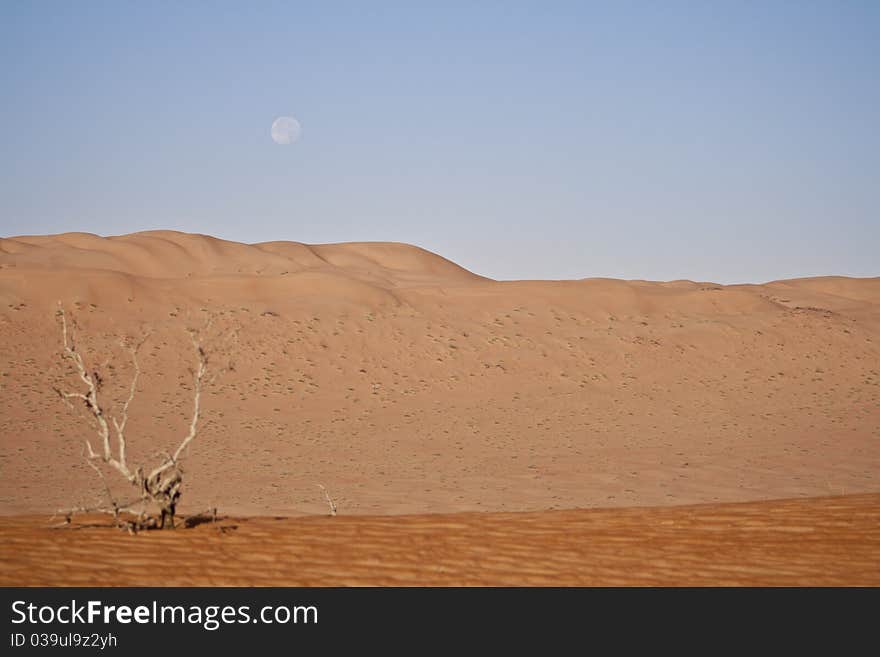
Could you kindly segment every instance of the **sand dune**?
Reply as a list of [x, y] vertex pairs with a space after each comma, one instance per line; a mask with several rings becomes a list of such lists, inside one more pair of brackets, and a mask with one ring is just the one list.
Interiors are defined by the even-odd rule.
[[[880, 488], [880, 279], [819, 278], [726, 286], [709, 282], [590, 279], [567, 281], [491, 281], [418, 247], [391, 243], [312, 245], [284, 241], [249, 245], [168, 230], [106, 238], [85, 234], [0, 238], [0, 514], [45, 513], [92, 499], [95, 477], [79, 455], [89, 424], [58, 401], [53, 385], [76, 386], [76, 377], [60, 363], [60, 331], [54, 313], [59, 300], [78, 321], [78, 343], [105, 380], [104, 399], [118, 412], [133, 371], [118, 338], [151, 332], [141, 356], [142, 375], [129, 426], [131, 461], [143, 461], [180, 440], [188, 423], [193, 356], [185, 329], [216, 316], [209, 345], [214, 363], [235, 362], [206, 392], [202, 431], [188, 458], [183, 506], [191, 513], [213, 505], [230, 514], [310, 515], [324, 513], [319, 483], [331, 490], [342, 515], [440, 513], [695, 504], [879, 492]], [[237, 328], [238, 341], [228, 345], [224, 337]]]
[[78, 270], [106, 270], [148, 279], [172, 279], [228, 275], [270, 277], [300, 273], [305, 271], [342, 272], [349, 278], [356, 279], [362, 276], [389, 287], [425, 282], [474, 282], [482, 278], [437, 255], [414, 246], [395, 243], [358, 243], [311, 245], [294, 242], [271, 242], [247, 245], [206, 236], [168, 231], [149, 231], [128, 235], [105, 238], [86, 233], [70, 233], [52, 236], [30, 236], [0, 239], [1, 262], [9, 266], [57, 271]]

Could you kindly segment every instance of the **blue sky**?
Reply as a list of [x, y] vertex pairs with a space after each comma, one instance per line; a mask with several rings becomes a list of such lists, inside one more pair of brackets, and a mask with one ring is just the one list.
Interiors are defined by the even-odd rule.
[[[284, 239], [315, 243], [371, 240], [412, 242], [444, 255], [479, 273], [498, 278], [579, 278], [591, 276], [755, 282], [806, 275], [880, 276], [880, 2], [480, 2], [394, 3], [48, 2], [4, 0], [0, 10], [0, 236], [81, 230], [106, 235], [163, 227], [247, 242]], [[295, 115], [304, 129], [298, 143], [280, 147], [269, 138], [270, 123], [279, 115]]]

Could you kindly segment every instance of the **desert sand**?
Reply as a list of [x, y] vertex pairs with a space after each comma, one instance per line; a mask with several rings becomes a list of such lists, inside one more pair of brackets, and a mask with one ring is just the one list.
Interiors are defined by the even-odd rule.
[[0, 560], [0, 585], [131, 586], [801, 586], [880, 586], [880, 494], [716, 505], [530, 512], [288, 518], [254, 517], [202, 522], [191, 529], [146, 532], [134, 537], [107, 526], [106, 518], [77, 517], [71, 527], [53, 529], [44, 517], [16, 516], [0, 520], [0, 541], [5, 548]]
[[[876, 498], [851, 497], [880, 493], [880, 278], [823, 277], [737, 285], [687, 281], [658, 282], [591, 279], [561, 281], [493, 281], [418, 247], [395, 243], [303, 244], [283, 241], [249, 245], [171, 230], [104, 238], [84, 233], [0, 239], [0, 507], [7, 553], [10, 527], [38, 525], [58, 509], [93, 504], [99, 488], [82, 456], [83, 438], [95, 436], [83, 410], [67, 408], [52, 388], [77, 389], [76, 375], [62, 357], [58, 302], [76, 322], [77, 346], [103, 381], [102, 400], [118, 414], [134, 371], [119, 338], [149, 336], [140, 352], [140, 376], [127, 430], [130, 463], [154, 464], [156, 451], [173, 448], [188, 430], [194, 357], [187, 331], [213, 317], [205, 345], [215, 370], [232, 365], [205, 389], [200, 433], [187, 455], [182, 512], [193, 514], [210, 507], [263, 528], [259, 516], [281, 516], [356, 531], [358, 515], [372, 532], [395, 521], [375, 518], [405, 514], [417, 529], [415, 514], [501, 513], [490, 521], [524, 527], [545, 515], [558, 533], [569, 523], [550, 511], [573, 508], [571, 522], [600, 517], [582, 510], [737, 503], [799, 498], [872, 499], [865, 512], [878, 521]], [[339, 517], [319, 519], [328, 509], [319, 485], [325, 486], [338, 506]], [[481, 581], [470, 571], [458, 569], [455, 581]], [[452, 516], [468, 527], [486, 514]], [[867, 544], [878, 556], [876, 532]]]

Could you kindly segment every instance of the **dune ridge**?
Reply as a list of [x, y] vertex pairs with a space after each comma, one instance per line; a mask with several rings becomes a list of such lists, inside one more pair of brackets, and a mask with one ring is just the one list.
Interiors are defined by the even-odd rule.
[[459, 299], [477, 299], [486, 304], [509, 300], [511, 296], [534, 294], [566, 304], [586, 305], [577, 297], [588, 296], [595, 315], [610, 312], [636, 312], [649, 315], [679, 310], [725, 315], [771, 310], [775, 306], [829, 310], [856, 310], [876, 306], [880, 297], [880, 278], [819, 277], [776, 281], [761, 285], [728, 285], [680, 280], [668, 282], [632, 281], [598, 278], [564, 281], [496, 281], [477, 275], [438, 255], [412, 245], [388, 242], [361, 242], [315, 245], [289, 241], [242, 244], [208, 236], [168, 230], [156, 230], [111, 237], [82, 233], [0, 238], [0, 291], [9, 301], [17, 298], [44, 301], [52, 297], [71, 297], [118, 306], [138, 292], [148, 298], [175, 298], [192, 301], [241, 301], [255, 298], [281, 301], [281, 297], [318, 296], [369, 305], [429, 302], [452, 291]]

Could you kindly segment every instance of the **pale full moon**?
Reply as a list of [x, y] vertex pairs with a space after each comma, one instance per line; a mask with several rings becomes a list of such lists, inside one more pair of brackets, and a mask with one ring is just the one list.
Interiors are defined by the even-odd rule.
[[274, 142], [284, 145], [291, 144], [299, 139], [301, 132], [301, 125], [295, 118], [288, 116], [283, 116], [275, 119], [271, 127], [271, 136]]

